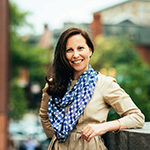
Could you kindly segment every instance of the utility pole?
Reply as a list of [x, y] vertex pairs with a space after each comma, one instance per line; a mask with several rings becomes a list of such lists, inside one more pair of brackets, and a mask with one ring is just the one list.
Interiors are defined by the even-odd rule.
[[8, 0], [0, 0], [0, 150], [8, 150], [8, 101], [9, 103], [8, 99], [9, 91], [8, 85], [9, 81], [8, 77], [9, 55], [9, 42], [8, 38], [9, 32], [9, 21], [8, 10], [9, 12]]

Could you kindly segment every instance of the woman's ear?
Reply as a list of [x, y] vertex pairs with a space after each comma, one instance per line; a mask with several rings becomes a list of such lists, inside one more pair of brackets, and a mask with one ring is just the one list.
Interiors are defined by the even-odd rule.
[[90, 49], [92, 48], [89, 48], [90, 52], [89, 58], [90, 57], [91, 59], [91, 57], [93, 53], [94, 52]]

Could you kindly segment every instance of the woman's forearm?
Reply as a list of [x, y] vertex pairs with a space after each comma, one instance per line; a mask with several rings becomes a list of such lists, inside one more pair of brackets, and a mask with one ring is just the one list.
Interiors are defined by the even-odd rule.
[[104, 122], [103, 125], [105, 129], [106, 132], [115, 131], [122, 129], [126, 129], [127, 128], [125, 124], [124, 124], [119, 120], [116, 120], [112, 121]]
[[47, 136], [47, 137], [51, 138], [54, 134], [54, 132], [49, 120], [47, 112], [48, 111], [42, 108], [40, 108], [39, 116], [42, 124], [43, 130], [44, 128], [45, 133]]
[[81, 137], [89, 142], [94, 136], [100, 136], [108, 132], [112, 131], [116, 131], [118, 130], [127, 128], [126, 125], [125, 125], [119, 120], [113, 120], [115, 121], [111, 121], [98, 124], [89, 124], [83, 129], [81, 133]]
[[49, 84], [46, 84], [43, 90], [42, 98], [41, 103], [40, 112], [39, 110], [39, 115], [42, 125], [43, 128], [47, 136], [50, 138], [54, 135], [54, 132], [49, 120], [48, 113], [48, 106], [49, 96], [46, 91], [47, 91], [48, 85]]

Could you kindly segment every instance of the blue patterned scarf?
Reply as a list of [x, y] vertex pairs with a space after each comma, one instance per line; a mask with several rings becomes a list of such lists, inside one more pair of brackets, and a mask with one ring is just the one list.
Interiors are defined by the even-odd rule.
[[[79, 117], [80, 117], [84, 110], [87, 104], [90, 100], [94, 92], [95, 86], [97, 79], [98, 79], [97, 74], [92, 68], [89, 64], [89, 70], [83, 72], [82, 74], [75, 85], [73, 87], [70, 91], [69, 89], [70, 85], [70, 83], [69, 83], [67, 91], [64, 96], [63, 98], [54, 98], [54, 100], [53, 101], [51, 95], [49, 101], [48, 113], [50, 121], [51, 124], [54, 130], [56, 136], [59, 142], [64, 142], [66, 139], [71, 130], [73, 129], [76, 124]], [[68, 110], [65, 115], [65, 109], [69, 104], [70, 106]]]

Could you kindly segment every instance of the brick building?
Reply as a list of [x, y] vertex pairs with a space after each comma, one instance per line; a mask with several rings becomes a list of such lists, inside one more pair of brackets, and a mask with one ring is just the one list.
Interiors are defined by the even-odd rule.
[[93, 14], [93, 21], [91, 24], [91, 28], [93, 35], [94, 39], [97, 35], [101, 34], [104, 34], [105, 36], [114, 35], [127, 35], [136, 43], [137, 49], [140, 54], [143, 58], [145, 62], [150, 63], [150, 14], [150, 0], [128, 0], [121, 3], [119, 3], [115, 5], [98, 11]]

